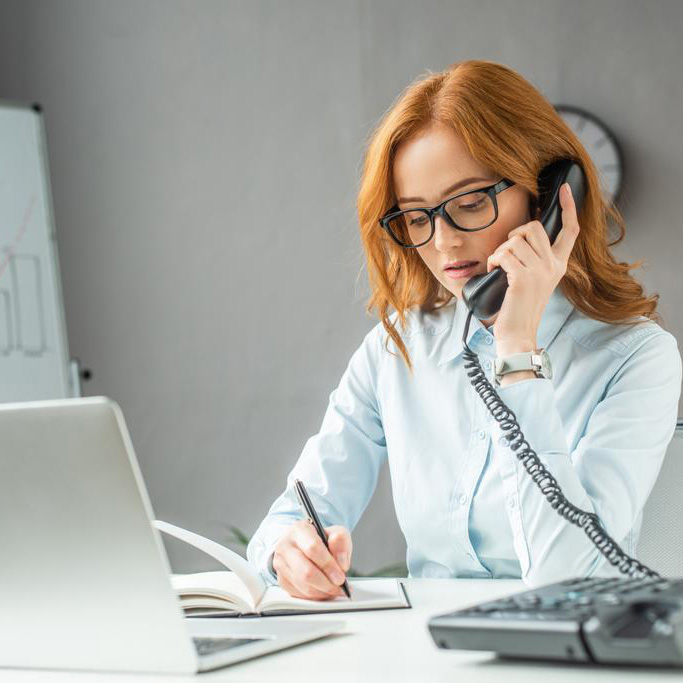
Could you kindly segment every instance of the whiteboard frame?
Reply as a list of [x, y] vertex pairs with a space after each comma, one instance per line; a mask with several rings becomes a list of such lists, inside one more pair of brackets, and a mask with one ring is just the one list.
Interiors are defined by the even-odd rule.
[[42, 168], [42, 179], [45, 196], [45, 209], [48, 232], [49, 250], [51, 254], [54, 275], [53, 290], [56, 298], [57, 318], [57, 328], [56, 333], [62, 352], [60, 373], [68, 394], [65, 399], [80, 396], [79, 376], [73, 371], [73, 364], [70, 359], [61, 272], [57, 244], [57, 237], [47, 144], [47, 136], [42, 104], [36, 102], [28, 103], [0, 98], [0, 108], [25, 110], [37, 117], [38, 137], [38, 151]]

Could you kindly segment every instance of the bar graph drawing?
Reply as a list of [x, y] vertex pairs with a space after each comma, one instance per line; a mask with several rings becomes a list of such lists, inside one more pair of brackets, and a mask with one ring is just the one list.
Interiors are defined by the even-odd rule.
[[40, 259], [36, 255], [10, 254], [8, 261], [11, 286], [11, 290], [0, 289], [0, 351], [6, 355], [13, 351], [22, 353], [26, 356], [40, 356], [47, 350], [46, 322]]
[[13, 336], [12, 319], [10, 301], [10, 292], [6, 289], [0, 289], [0, 354], [7, 356], [11, 351], [13, 347]]

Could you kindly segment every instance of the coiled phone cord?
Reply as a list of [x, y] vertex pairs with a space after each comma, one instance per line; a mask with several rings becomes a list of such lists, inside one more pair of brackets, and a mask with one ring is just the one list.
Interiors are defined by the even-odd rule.
[[554, 477], [546, 468], [524, 437], [513, 411], [504, 404], [493, 385], [488, 380], [480, 364], [477, 354], [472, 351], [466, 341], [473, 312], [470, 311], [466, 321], [463, 338], [465, 369], [473, 387], [499, 425], [509, 442], [510, 447], [533, 481], [557, 513], [571, 523], [582, 529], [588, 537], [609, 562], [623, 573], [635, 578], [659, 578], [659, 574], [634, 558], [625, 553], [604, 529], [597, 515], [578, 508], [565, 498], [559, 485]]

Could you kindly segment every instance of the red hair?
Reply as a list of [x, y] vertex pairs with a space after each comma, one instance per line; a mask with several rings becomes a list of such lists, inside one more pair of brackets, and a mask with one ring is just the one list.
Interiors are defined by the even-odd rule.
[[[431, 312], [451, 301], [453, 295], [438, 282], [414, 249], [404, 249], [394, 243], [377, 222], [396, 202], [392, 174], [392, 165], [397, 146], [434, 123], [446, 124], [460, 136], [474, 159], [526, 189], [538, 199], [537, 176], [541, 168], [558, 158], [571, 158], [581, 163], [587, 180], [586, 196], [579, 214], [580, 231], [569, 259], [566, 273], [558, 286], [574, 306], [589, 317], [609, 323], [631, 323], [641, 316], [660, 322], [656, 309], [659, 295], [645, 296], [641, 285], [628, 271], [641, 265], [615, 261], [609, 248], [623, 241], [626, 225], [619, 211], [605, 201], [594, 164], [578, 139], [543, 95], [517, 72], [504, 65], [489, 61], [467, 60], [452, 65], [441, 72], [428, 74], [409, 85], [382, 118], [370, 136], [366, 151], [357, 203], [360, 230], [372, 293], [366, 307], [367, 312], [375, 311], [412, 372], [409, 355], [396, 329], [389, 318], [389, 305], [395, 309], [405, 330], [405, 312], [414, 305]], [[619, 236], [609, 243], [608, 218], [618, 227]]]

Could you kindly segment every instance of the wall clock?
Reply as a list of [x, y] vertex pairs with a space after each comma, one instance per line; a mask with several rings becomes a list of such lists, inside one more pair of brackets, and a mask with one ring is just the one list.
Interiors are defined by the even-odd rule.
[[613, 204], [617, 201], [621, 191], [623, 174], [623, 155], [615, 136], [600, 119], [586, 111], [573, 105], [557, 104], [555, 108], [565, 122], [578, 137], [596, 166], [606, 200]]

